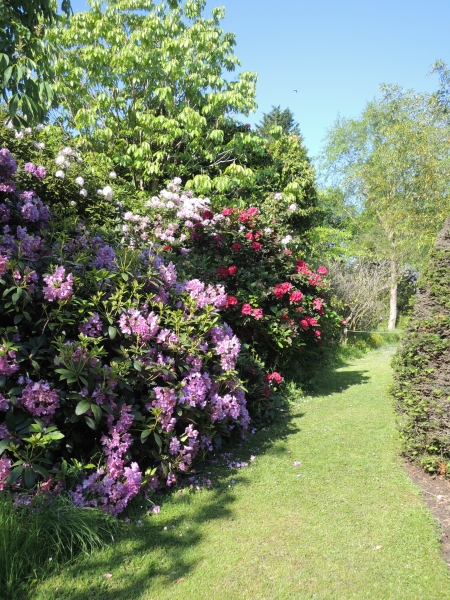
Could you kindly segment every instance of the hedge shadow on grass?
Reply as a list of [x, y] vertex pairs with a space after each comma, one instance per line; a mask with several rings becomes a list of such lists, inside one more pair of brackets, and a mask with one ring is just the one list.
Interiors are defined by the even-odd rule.
[[[283, 453], [289, 437], [300, 432], [300, 428], [292, 421], [304, 415], [295, 404], [290, 411], [267, 427], [263, 427], [254, 434], [249, 433], [247, 437], [239, 446], [221, 450], [227, 457], [221, 459], [219, 454], [195, 473], [200, 478], [204, 477], [212, 479], [212, 489], [206, 492], [198, 492], [185, 488], [152, 497], [154, 502], [161, 505], [161, 513], [157, 516], [147, 516], [145, 503], [141, 502], [142, 508], [134, 503], [126, 513], [131, 520], [131, 524], [125, 527], [116, 543], [107, 551], [96, 553], [72, 566], [69, 571], [71, 579], [81, 577], [81, 590], [65, 581], [57, 580], [40, 595], [30, 594], [29, 598], [52, 598], [76, 600], [134, 600], [138, 598], [152, 598], [152, 581], [156, 578], [163, 579], [164, 586], [177, 586], [177, 579], [186, 578], [198, 567], [199, 559], [192, 556], [192, 549], [201, 543], [204, 537], [202, 526], [207, 522], [215, 520], [225, 521], [233, 518], [233, 504], [236, 498], [235, 490], [250, 483], [245, 469], [226, 466], [238, 462], [250, 462], [250, 456], [268, 453]], [[204, 503], [192, 509], [198, 501], [197, 494], [204, 494]], [[124, 575], [123, 566], [129, 564], [129, 572]], [[236, 486], [230, 484], [231, 478], [235, 480]], [[112, 574], [112, 578], [105, 578], [104, 574]], [[142, 519], [142, 526], [136, 525]], [[29, 600], [22, 596], [21, 600]]]

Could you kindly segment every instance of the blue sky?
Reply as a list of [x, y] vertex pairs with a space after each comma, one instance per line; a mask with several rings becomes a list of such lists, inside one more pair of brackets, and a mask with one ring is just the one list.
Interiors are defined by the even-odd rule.
[[[390, 83], [421, 91], [434, 91], [437, 87], [437, 76], [426, 77], [432, 64], [438, 57], [450, 63], [450, 2], [446, 0], [324, 0], [231, 0], [207, 1], [206, 15], [215, 6], [224, 5], [227, 10], [222, 29], [236, 33], [236, 54], [241, 61], [243, 70], [258, 72], [257, 98], [258, 111], [244, 120], [256, 125], [273, 104], [291, 108], [299, 124], [310, 155], [315, 156], [320, 150], [327, 128], [332, 126], [338, 114], [348, 117], [356, 117], [363, 109], [366, 103], [377, 95], [380, 83]], [[86, 10], [86, 0], [71, 0], [74, 11]]]

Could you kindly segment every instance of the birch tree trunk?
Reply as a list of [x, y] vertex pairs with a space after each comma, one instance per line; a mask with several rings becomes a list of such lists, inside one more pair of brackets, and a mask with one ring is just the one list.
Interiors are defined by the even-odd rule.
[[388, 326], [388, 330], [394, 330], [396, 325], [397, 317], [397, 281], [398, 271], [397, 264], [395, 260], [391, 259], [390, 287], [390, 308]]

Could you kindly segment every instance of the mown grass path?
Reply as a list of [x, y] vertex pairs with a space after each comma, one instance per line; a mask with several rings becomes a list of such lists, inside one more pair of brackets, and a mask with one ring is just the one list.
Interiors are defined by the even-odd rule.
[[298, 400], [291, 417], [270, 430], [258, 432], [234, 456], [246, 462], [252, 453], [258, 457], [246, 467], [236, 471], [220, 468], [212, 472], [213, 488], [194, 493], [176, 494], [164, 501], [160, 515], [147, 518], [142, 526], [130, 525], [128, 534], [110, 549], [92, 556], [42, 584], [31, 596], [37, 600], [53, 598], [123, 600], [277, 599], [440, 600], [450, 599], [450, 571], [440, 555], [438, 530], [418, 491], [407, 477], [399, 457], [394, 411], [387, 390], [391, 375], [389, 367], [392, 349], [382, 349], [323, 377], [319, 396]]

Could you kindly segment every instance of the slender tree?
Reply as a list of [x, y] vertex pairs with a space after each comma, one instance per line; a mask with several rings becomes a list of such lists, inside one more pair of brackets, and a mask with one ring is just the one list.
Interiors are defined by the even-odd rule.
[[437, 110], [436, 96], [404, 91], [394, 86], [382, 86], [382, 99], [370, 101], [359, 119], [339, 119], [328, 133], [323, 159], [328, 175], [343, 191], [346, 202], [357, 207], [360, 232], [360, 252], [372, 253], [376, 260], [390, 261], [390, 308], [388, 328], [394, 329], [397, 317], [397, 288], [402, 264], [420, 265], [450, 209], [449, 194], [450, 171], [449, 166], [449, 145], [450, 131]]

